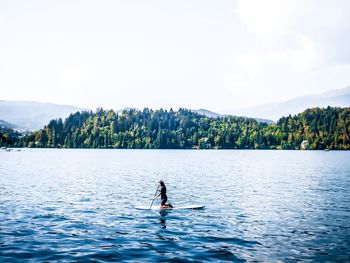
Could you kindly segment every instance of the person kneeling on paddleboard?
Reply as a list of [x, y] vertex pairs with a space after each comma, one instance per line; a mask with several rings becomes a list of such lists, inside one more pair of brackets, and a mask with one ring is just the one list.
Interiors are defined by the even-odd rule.
[[167, 198], [168, 200], [166, 193], [166, 187], [163, 181], [161, 180], [159, 181], [160, 187], [160, 192], [157, 197], [161, 196], [161, 202], [160, 207], [163, 208], [172, 208], [174, 207], [170, 204], [166, 204]]

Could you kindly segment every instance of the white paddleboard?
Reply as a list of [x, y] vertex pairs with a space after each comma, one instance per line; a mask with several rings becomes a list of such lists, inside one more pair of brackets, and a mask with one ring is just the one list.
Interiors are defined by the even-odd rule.
[[[152, 206], [151, 210], [173, 210], [190, 209], [201, 209], [205, 207], [204, 205], [186, 205], [182, 206], [176, 206], [172, 208], [162, 208], [158, 206]], [[137, 206], [134, 208], [141, 210], [150, 210], [150, 206]]]

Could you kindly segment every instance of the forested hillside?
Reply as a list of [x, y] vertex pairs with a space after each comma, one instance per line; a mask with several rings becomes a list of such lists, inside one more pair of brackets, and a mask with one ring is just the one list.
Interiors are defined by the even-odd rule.
[[13, 130], [13, 129], [0, 125], [0, 145], [1, 147], [16, 146], [20, 146], [21, 144], [19, 142], [21, 135], [22, 134], [18, 132]]
[[145, 109], [141, 111], [132, 109], [117, 113], [111, 110], [107, 111], [99, 109], [95, 112], [79, 112], [72, 114], [65, 120], [59, 119], [50, 121], [44, 128], [21, 138], [15, 133], [11, 133], [8, 129], [0, 131], [0, 143], [5, 146], [9, 145], [21, 147], [54, 147], [77, 148], [117, 148], [140, 149], [263, 149], [299, 149], [302, 141], [307, 139], [310, 149], [350, 149], [350, 108], [333, 108], [329, 107], [324, 109], [317, 108], [309, 109], [298, 115], [281, 118], [277, 124], [258, 123], [256, 120], [242, 117], [209, 118], [185, 109], [174, 111]]
[[350, 149], [350, 108], [333, 108], [329, 107], [324, 109], [317, 108], [309, 109], [300, 114], [294, 116], [284, 117], [279, 120], [277, 124], [278, 127], [284, 135], [283, 139], [281, 143], [284, 148], [287, 147], [295, 148], [300, 144], [302, 140], [307, 140], [310, 144], [310, 149]]

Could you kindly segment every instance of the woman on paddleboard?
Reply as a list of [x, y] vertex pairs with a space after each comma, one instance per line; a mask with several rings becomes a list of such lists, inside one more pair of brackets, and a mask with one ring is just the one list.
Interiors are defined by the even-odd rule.
[[174, 207], [170, 204], [166, 204], [167, 199], [168, 200], [166, 192], [166, 187], [163, 181], [161, 180], [160, 179], [159, 184], [160, 188], [159, 193], [157, 197], [161, 196], [161, 205], [160, 203], [161, 208], [171, 208]]

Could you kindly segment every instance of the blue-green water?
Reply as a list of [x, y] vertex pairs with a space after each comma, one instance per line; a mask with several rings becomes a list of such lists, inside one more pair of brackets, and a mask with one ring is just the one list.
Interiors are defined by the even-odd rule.
[[[6, 262], [27, 260], [32, 262], [41, 261], [149, 261], [253, 261], [299, 260], [304, 261], [350, 261], [350, 152], [296, 151], [253, 151], [111, 150], [26, 150], [18, 152], [0, 151], [0, 261]], [[134, 206], [150, 204], [160, 178], [166, 182], [169, 199], [174, 205], [191, 204], [205, 204], [206, 208], [202, 210], [175, 210], [164, 213], [136, 210]]]

